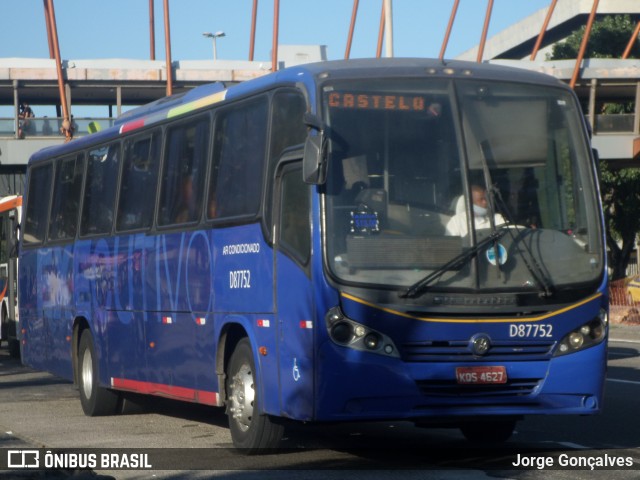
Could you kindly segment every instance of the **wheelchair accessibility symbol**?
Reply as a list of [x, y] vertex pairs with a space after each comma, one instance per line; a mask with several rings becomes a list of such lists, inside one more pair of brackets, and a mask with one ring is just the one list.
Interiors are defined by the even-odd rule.
[[299, 368], [297, 364], [297, 358], [294, 358], [294, 361], [292, 371], [292, 375], [295, 382], [297, 382], [299, 381], [301, 376]]

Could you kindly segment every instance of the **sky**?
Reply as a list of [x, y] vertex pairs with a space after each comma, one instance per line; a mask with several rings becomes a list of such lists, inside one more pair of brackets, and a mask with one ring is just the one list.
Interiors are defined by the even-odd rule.
[[[100, 59], [150, 59], [149, 0], [53, 0], [61, 55], [63, 60]], [[213, 58], [212, 40], [201, 35], [205, 32], [224, 31], [226, 36], [217, 40], [217, 57], [222, 60], [249, 60], [251, 21], [253, 0], [168, 0], [172, 61], [187, 60], [208, 60]], [[354, 0], [280, 0], [279, 44], [296, 45], [326, 45], [328, 60], [344, 59]], [[395, 57], [438, 57], [455, 0], [392, 0], [393, 48]], [[49, 58], [43, 0], [0, 0], [0, 58]], [[445, 57], [452, 58], [479, 44], [489, 0], [460, 0]], [[383, 0], [359, 0], [350, 58], [375, 57]], [[494, 0], [488, 35], [490, 37], [531, 14], [550, 5], [551, 0]], [[274, 0], [258, 0], [254, 61], [271, 62], [274, 9]], [[154, 0], [156, 60], [165, 61], [164, 18], [164, 0]], [[73, 108], [76, 118], [88, 116], [107, 116], [106, 107], [77, 107]], [[33, 106], [36, 116], [56, 116], [53, 106]], [[0, 116], [13, 115], [12, 106], [0, 106]]]
[[[149, 0], [54, 0], [54, 5], [62, 59], [118, 58], [150, 59]], [[227, 35], [217, 41], [218, 58], [228, 60], [248, 60], [253, 0], [169, 0], [169, 10], [172, 60], [203, 60], [212, 58], [212, 42], [201, 33], [223, 31]], [[280, 0], [279, 44], [326, 45], [329, 60], [344, 58], [354, 0]], [[400, 57], [438, 57], [454, 0], [393, 0], [393, 37], [394, 55]], [[0, 57], [48, 58], [49, 53], [46, 35], [43, 0], [0, 0]], [[454, 57], [478, 44], [481, 36], [488, 0], [461, 0], [446, 53], [446, 57]], [[351, 58], [372, 57], [376, 52], [382, 0], [360, 0], [351, 53]], [[489, 30], [490, 36], [550, 4], [550, 0], [495, 0]], [[258, 0], [258, 13], [256, 33], [255, 60], [271, 61], [274, 0]], [[155, 0], [156, 59], [165, 60], [163, 0]]]

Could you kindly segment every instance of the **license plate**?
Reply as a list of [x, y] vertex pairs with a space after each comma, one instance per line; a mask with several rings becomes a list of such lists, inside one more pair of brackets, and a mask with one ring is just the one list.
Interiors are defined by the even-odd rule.
[[503, 366], [476, 366], [472, 367], [456, 367], [456, 378], [458, 384], [467, 384], [471, 385], [484, 384], [503, 384], [507, 382], [507, 377], [506, 368]]

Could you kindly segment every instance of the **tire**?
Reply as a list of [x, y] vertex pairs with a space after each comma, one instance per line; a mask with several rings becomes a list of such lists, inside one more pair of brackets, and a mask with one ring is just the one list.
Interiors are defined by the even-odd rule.
[[516, 424], [516, 420], [497, 420], [495, 421], [473, 422], [463, 424], [460, 429], [465, 438], [472, 443], [504, 443], [511, 437], [515, 429]]
[[20, 342], [17, 340], [13, 339], [9, 339], [8, 341], [8, 345], [10, 356], [15, 359], [20, 359], [21, 356], [20, 351]]
[[89, 330], [85, 330], [81, 335], [78, 352], [78, 383], [81, 403], [85, 415], [90, 416], [98, 416], [111, 415], [116, 413], [118, 406], [119, 396], [114, 392], [108, 389], [99, 386], [99, 379], [98, 362], [95, 353], [93, 338]]
[[8, 339], [9, 332], [7, 315], [5, 308], [2, 308], [2, 312], [0, 316], [0, 347], [2, 344], [2, 340], [7, 340], [8, 345], [9, 344]]
[[264, 453], [264, 449], [275, 449], [279, 445], [284, 430], [283, 426], [276, 423], [268, 415], [259, 413], [262, 409], [262, 400], [260, 396], [260, 389], [256, 387], [256, 373], [255, 364], [250, 343], [247, 338], [243, 338], [236, 346], [229, 360], [226, 374], [226, 405], [229, 424], [233, 445], [241, 450], [246, 454]]
[[6, 309], [3, 306], [0, 321], [1, 328], [0, 341], [0, 346], [2, 338], [6, 340], [8, 349], [11, 357], [16, 359], [20, 359], [20, 342], [17, 338], [16, 325], [14, 320], [9, 319]]

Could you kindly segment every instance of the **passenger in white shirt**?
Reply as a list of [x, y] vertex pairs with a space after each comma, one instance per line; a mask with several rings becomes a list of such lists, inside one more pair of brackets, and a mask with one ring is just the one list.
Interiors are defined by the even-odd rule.
[[[475, 229], [487, 229], [491, 228], [486, 191], [483, 187], [476, 185], [471, 185], [471, 191], [473, 206]], [[453, 236], [465, 236], [468, 232], [468, 225], [464, 197], [460, 197], [457, 202], [455, 215], [449, 221], [446, 226], [446, 234]], [[498, 213], [494, 213], [494, 222], [496, 226], [506, 223], [504, 217]]]

